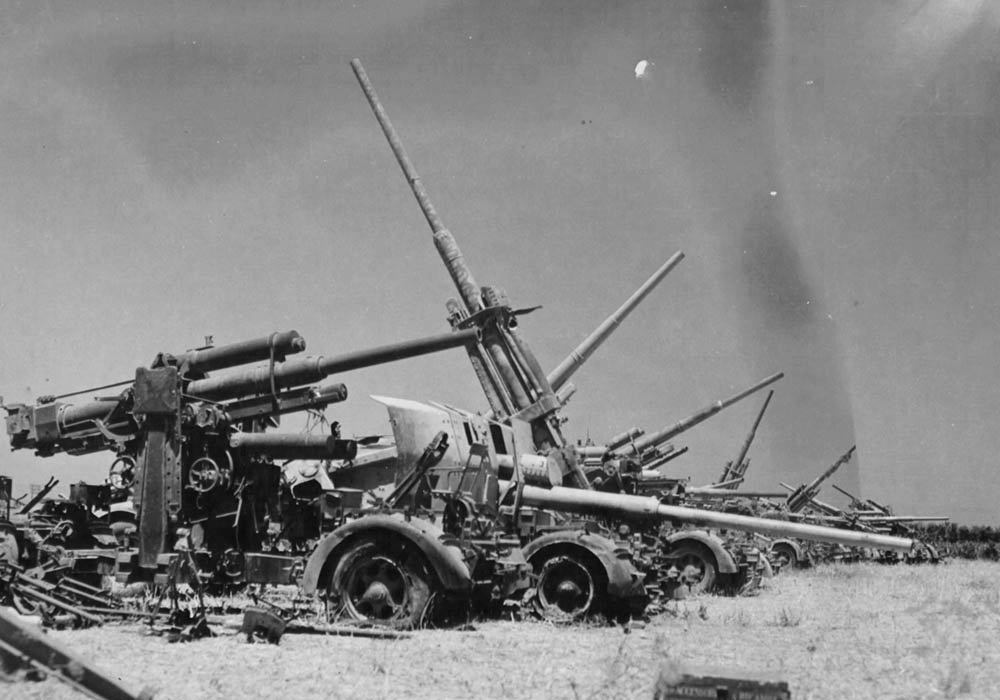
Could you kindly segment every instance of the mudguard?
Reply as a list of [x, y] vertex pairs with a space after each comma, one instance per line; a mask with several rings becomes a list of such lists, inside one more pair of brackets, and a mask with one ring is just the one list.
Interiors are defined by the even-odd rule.
[[671, 534], [663, 539], [667, 544], [676, 545], [686, 541], [691, 541], [699, 543], [710, 549], [716, 560], [718, 574], [730, 574], [737, 573], [739, 569], [733, 558], [718, 538], [705, 531], [697, 530], [682, 530]]
[[443, 531], [429, 522], [414, 518], [407, 521], [402, 514], [387, 515], [372, 515], [359, 518], [336, 529], [323, 538], [307, 561], [300, 588], [309, 595], [327, 586], [340, 551], [355, 537], [371, 533], [380, 532], [403, 538], [415, 545], [425, 555], [443, 590], [450, 593], [468, 594], [471, 590], [472, 580], [468, 568], [459, 551], [454, 547], [445, 545], [441, 540]]
[[580, 530], [568, 530], [548, 533], [529, 542], [523, 549], [524, 557], [530, 562], [533, 557], [550, 548], [570, 546], [577, 547], [589, 553], [600, 562], [608, 580], [607, 593], [613, 599], [626, 600], [645, 596], [642, 574], [637, 570], [624, 550], [620, 548], [610, 539]]

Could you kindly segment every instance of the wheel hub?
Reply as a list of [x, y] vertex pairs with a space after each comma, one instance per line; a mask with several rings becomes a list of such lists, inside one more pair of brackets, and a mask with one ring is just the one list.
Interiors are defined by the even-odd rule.
[[380, 618], [383, 617], [385, 612], [391, 613], [396, 607], [393, 602], [389, 588], [383, 583], [379, 581], [373, 581], [364, 592], [359, 603], [372, 610], [375, 616]]
[[543, 614], [547, 616], [560, 616], [576, 617], [588, 614], [595, 595], [595, 583], [586, 565], [570, 557], [562, 556], [548, 561], [544, 566], [539, 578], [538, 595]]
[[349, 578], [347, 590], [351, 605], [364, 616], [384, 620], [392, 618], [405, 605], [408, 593], [406, 577], [395, 561], [387, 557], [376, 557], [358, 566]]

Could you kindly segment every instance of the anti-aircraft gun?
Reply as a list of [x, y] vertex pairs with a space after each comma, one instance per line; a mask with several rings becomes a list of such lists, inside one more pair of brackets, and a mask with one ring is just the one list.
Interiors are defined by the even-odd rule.
[[794, 489], [782, 482], [782, 486], [792, 491], [786, 501], [787, 510], [792, 513], [799, 513], [808, 506], [822, 510], [832, 507], [815, 500], [824, 482], [830, 478], [843, 465], [850, 461], [857, 447], [853, 445], [849, 450], [810, 483]]
[[[174, 355], [160, 352], [149, 367], [137, 367], [134, 380], [118, 395], [76, 405], [59, 400], [79, 393], [40, 398], [35, 405], [6, 404], [6, 425], [12, 449], [33, 449], [39, 457], [63, 453], [75, 455], [104, 450], [114, 453], [108, 480], [123, 498], [131, 497], [137, 517], [138, 552], [132, 557], [121, 557], [119, 574], [135, 568], [149, 572], [161, 564], [161, 556], [173, 549], [182, 530], [188, 530], [193, 546], [217, 554], [228, 552], [227, 572], [244, 572], [243, 552], [259, 552], [270, 524], [286, 529], [290, 524], [282, 521], [281, 492], [282, 470], [274, 465], [277, 460], [342, 459], [353, 456], [357, 444], [338, 435], [280, 435], [266, 432], [283, 414], [319, 408], [347, 399], [345, 385], [307, 386], [339, 372], [461, 346], [474, 340], [475, 330], [465, 330], [333, 357], [314, 356], [286, 359], [305, 349], [305, 341], [295, 330], [219, 347], [204, 347]], [[241, 365], [266, 361], [266, 365], [236, 369]], [[254, 570], [268, 569], [257, 561]]]
[[658, 490], [660, 477], [655, 471], [687, 450], [676, 450], [669, 441], [727, 408], [781, 379], [784, 375], [779, 372], [764, 379], [734, 395], [712, 403], [684, 419], [668, 425], [649, 435], [626, 431], [610, 441], [608, 445], [583, 448], [581, 452], [591, 470], [604, 472], [594, 476], [594, 481], [606, 489], [632, 493], [649, 492]]
[[[826, 519], [826, 524], [913, 538], [916, 543], [912, 551], [901, 557], [906, 563], [936, 562], [940, 561], [940, 555], [933, 545], [916, 539], [916, 533], [910, 525], [918, 523], [946, 522], [950, 519], [945, 516], [920, 516], [898, 515], [887, 505], [872, 499], [863, 499], [832, 483], [831, 486], [850, 500], [849, 509], [841, 511], [841, 518], [831, 517]], [[879, 560], [893, 563], [901, 558], [897, 552], [880, 552]]]
[[[437, 613], [433, 601], [444, 599], [488, 609], [523, 591], [525, 561], [537, 575], [535, 604], [542, 614], [574, 618], [597, 612], [624, 614], [641, 610], [648, 598], [669, 595], [677, 581], [669, 572], [676, 561], [685, 566], [688, 548], [668, 552], [657, 538], [614, 540], [597, 524], [608, 520], [655, 524], [688, 524], [696, 527], [766, 534], [842, 544], [909, 550], [911, 540], [665, 504], [655, 497], [526, 483], [525, 473], [544, 470], [546, 459], [518, 442], [525, 437], [511, 426], [442, 404], [375, 396], [388, 408], [401, 464], [412, 467], [391, 499], [393, 508], [355, 520], [325, 536], [309, 559], [301, 582], [305, 593], [324, 592], [339, 615], [404, 625], [418, 625]], [[690, 549], [699, 562], [716, 555], [705, 544], [691, 542]], [[596, 518], [583, 522], [575, 516]]]
[[[628, 612], [643, 608], [648, 596], [666, 585], [671, 564], [657, 542], [615, 541], [599, 522], [624, 519], [693, 524], [707, 527], [793, 534], [799, 537], [856, 543], [870, 541], [871, 535], [664, 505], [656, 498], [595, 491], [561, 432], [560, 400], [550, 375], [545, 375], [515, 325], [519, 314], [500, 289], [478, 287], [451, 233], [444, 227], [358, 60], [351, 65], [432, 231], [435, 244], [462, 298], [448, 302], [449, 319], [455, 329], [476, 329], [476, 342], [465, 347], [491, 408], [488, 417], [445, 405], [377, 397], [389, 410], [399, 464], [404, 474], [382, 512], [367, 514], [327, 534], [309, 558], [301, 581], [305, 593], [323, 593], [337, 615], [404, 626], [418, 625], [448, 609], [464, 610], [464, 605], [441, 605], [444, 601], [476, 604], [489, 609], [520, 595], [529, 584], [526, 564], [535, 572], [536, 605], [543, 613], [574, 617], [604, 611]], [[626, 456], [639, 455], [630, 435], [614, 446]], [[647, 439], [647, 447], [661, 446], [675, 425]], [[883, 546], [907, 549], [911, 542], [898, 538], [878, 538]]]
[[[789, 494], [777, 512], [771, 514], [775, 517], [800, 521], [818, 522], [818, 516], [836, 516], [841, 512], [838, 508], [816, 498], [823, 485], [840, 467], [849, 462], [857, 447], [853, 446], [829, 467], [808, 484], [803, 484], [796, 488], [784, 482], [778, 482]], [[806, 546], [792, 538], [785, 537], [771, 541], [770, 551], [777, 562], [784, 567], [809, 567], [816, 561], [826, 560], [845, 561], [855, 558], [855, 553], [844, 547], [827, 548]]]
[[[895, 516], [887, 506], [871, 500], [863, 500], [833, 484], [833, 488], [851, 499], [850, 510], [845, 510], [816, 498], [821, 485], [835, 473], [838, 468], [850, 460], [857, 447], [853, 447], [812, 482], [796, 489], [782, 482], [782, 486], [791, 492], [786, 501], [786, 517], [801, 521], [852, 530], [913, 538], [913, 532], [905, 523], [941, 521], [948, 519], [932, 516]], [[806, 552], [799, 544], [789, 540], [774, 543], [772, 549], [793, 564], [810, 559], [854, 560], [862, 554], [856, 551], [838, 549], [831, 552]], [[875, 549], [875, 557], [882, 561], [895, 562], [901, 558], [908, 562], [936, 561], [940, 558], [934, 548], [915, 539], [911, 550], [901, 555], [897, 551]]]
[[743, 480], [750, 463], [747, 455], [756, 435], [757, 431], [774, 393], [772, 389], [768, 394], [735, 460], [726, 464], [718, 480], [720, 488], [735, 490]]

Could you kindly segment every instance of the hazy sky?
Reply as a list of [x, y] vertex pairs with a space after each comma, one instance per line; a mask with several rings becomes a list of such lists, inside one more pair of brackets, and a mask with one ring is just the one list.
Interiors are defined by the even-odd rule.
[[[579, 390], [566, 411], [568, 437], [603, 440], [633, 425], [655, 430], [776, 371], [786, 371], [751, 453], [750, 486], [807, 481], [857, 442], [859, 458], [833, 481], [910, 513], [947, 514], [962, 522], [997, 523], [1000, 307], [993, 278], [1000, 264], [1000, 13], [991, 2], [532, 2], [190, 2], [104, 2], [74, 0], [0, 9], [0, 120], [0, 393], [11, 403], [127, 379], [159, 351], [182, 352], [211, 335], [221, 344], [296, 328], [314, 353], [329, 355], [446, 331], [444, 301], [454, 294], [421, 215], [347, 66], [360, 56], [446, 224], [455, 233], [479, 282], [504, 286], [517, 306], [544, 305], [521, 325], [544, 366], [552, 368], [665, 259], [682, 249], [688, 257], [573, 380]], [[341, 376], [352, 396], [326, 412], [354, 435], [387, 432], [386, 417], [369, 393], [441, 400], [476, 410], [486, 405], [463, 352], [451, 352]], [[674, 473], [709, 482], [737, 451], [764, 396], [757, 396], [677, 439], [692, 451], [672, 465]], [[14, 475], [16, 494], [54, 474], [65, 480], [101, 480], [111, 456], [38, 458], [23, 451], [0, 457], [0, 472]], [[643, 58], [653, 65], [639, 81], [633, 68]]]

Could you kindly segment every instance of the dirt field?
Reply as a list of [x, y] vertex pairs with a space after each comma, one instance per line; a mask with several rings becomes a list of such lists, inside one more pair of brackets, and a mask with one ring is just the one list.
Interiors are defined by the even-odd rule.
[[[685, 665], [720, 667], [734, 673], [768, 671], [788, 682], [795, 700], [830, 698], [1000, 698], [1000, 564], [962, 561], [936, 566], [833, 565], [780, 575], [757, 597], [738, 599], [704, 597], [681, 602], [643, 627], [584, 626], [564, 627], [542, 623], [480, 622], [470, 631], [424, 631], [399, 641], [285, 635], [279, 646], [248, 643], [238, 634], [175, 645], [134, 625], [51, 633], [53, 637], [113, 672], [130, 688], [152, 687], [158, 700], [265, 698], [271, 700], [311, 698], [650, 698], [658, 671], [668, 659]], [[79, 698], [83, 695], [51, 679], [40, 683], [0, 683], [1, 698]]]

